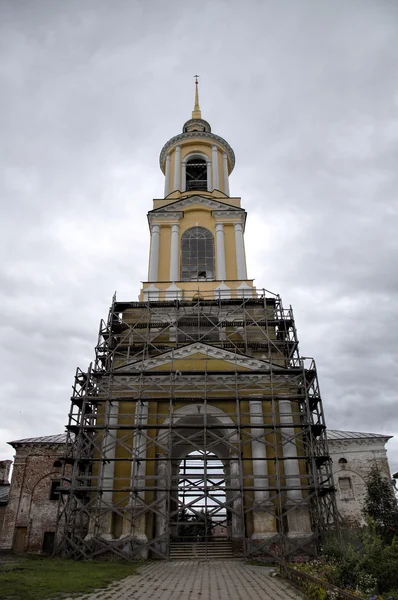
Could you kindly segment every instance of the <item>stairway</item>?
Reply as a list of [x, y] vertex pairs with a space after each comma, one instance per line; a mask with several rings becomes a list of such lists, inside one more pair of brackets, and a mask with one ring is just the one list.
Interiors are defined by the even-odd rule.
[[210, 541], [192, 542], [172, 542], [170, 545], [170, 554], [169, 558], [172, 560], [224, 560], [232, 559], [235, 557], [232, 542], [228, 540], [208, 540]]

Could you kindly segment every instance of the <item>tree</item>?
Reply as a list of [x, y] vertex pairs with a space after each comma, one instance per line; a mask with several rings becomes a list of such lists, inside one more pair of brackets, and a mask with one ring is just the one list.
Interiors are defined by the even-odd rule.
[[393, 487], [390, 482], [380, 471], [377, 466], [373, 466], [366, 481], [367, 488], [365, 501], [364, 512], [366, 516], [372, 519], [380, 533], [387, 533], [398, 534], [398, 506]]
[[207, 539], [212, 536], [212, 521], [209, 515], [203, 510], [192, 514], [183, 506], [178, 513], [178, 537], [186, 541], [201, 541]]

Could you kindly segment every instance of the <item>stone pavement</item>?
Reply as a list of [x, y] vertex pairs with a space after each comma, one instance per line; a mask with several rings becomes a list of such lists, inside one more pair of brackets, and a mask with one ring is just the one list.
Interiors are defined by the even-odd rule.
[[131, 576], [112, 584], [107, 588], [94, 593], [82, 596], [75, 600], [233, 600], [302, 600], [301, 594], [283, 581], [269, 575], [271, 570], [265, 567], [250, 566], [239, 560], [223, 561], [197, 561], [153, 562], [144, 564], [139, 570], [139, 575]]

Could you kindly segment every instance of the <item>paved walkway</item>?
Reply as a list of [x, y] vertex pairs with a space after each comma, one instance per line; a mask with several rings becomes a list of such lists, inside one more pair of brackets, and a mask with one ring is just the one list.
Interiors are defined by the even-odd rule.
[[264, 567], [248, 566], [242, 561], [182, 561], [153, 563], [142, 565], [139, 576], [131, 576], [112, 584], [107, 588], [88, 595], [81, 596], [76, 600], [214, 600], [302, 600], [300, 593], [278, 578], [269, 576], [270, 569]]

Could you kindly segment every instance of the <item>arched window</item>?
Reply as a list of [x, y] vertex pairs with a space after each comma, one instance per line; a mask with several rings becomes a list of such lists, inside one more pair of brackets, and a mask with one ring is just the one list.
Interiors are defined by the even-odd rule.
[[181, 280], [183, 281], [214, 280], [214, 239], [212, 233], [205, 228], [197, 226], [189, 229], [183, 233], [181, 240]]
[[205, 160], [200, 158], [192, 158], [187, 161], [186, 168], [186, 191], [195, 190], [202, 190], [207, 191], [207, 164]]

